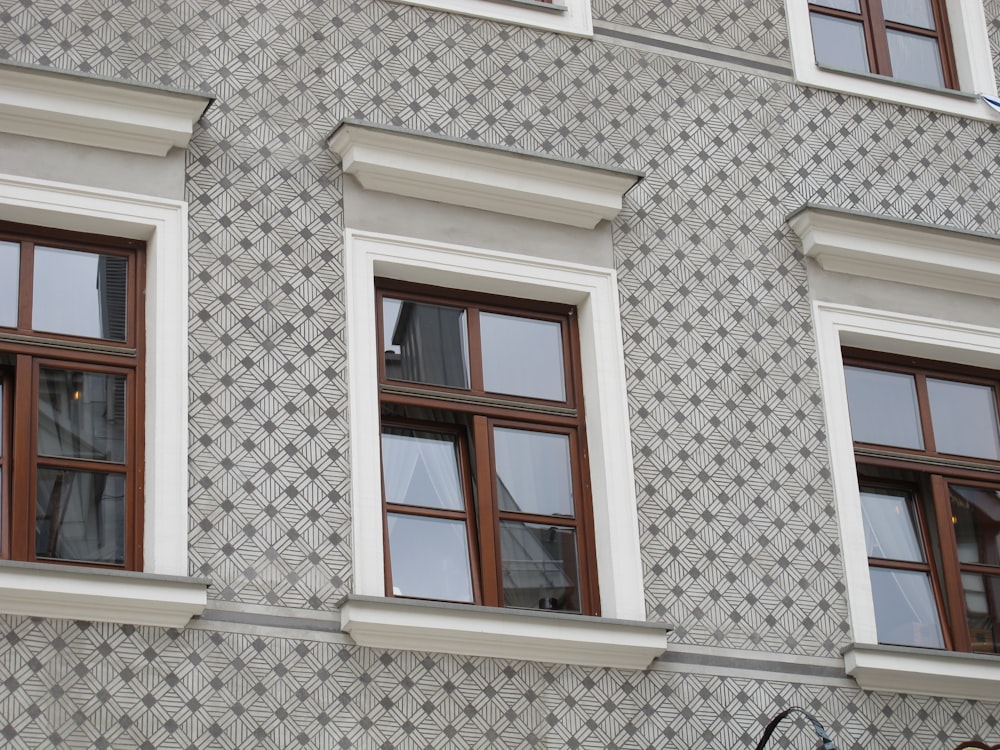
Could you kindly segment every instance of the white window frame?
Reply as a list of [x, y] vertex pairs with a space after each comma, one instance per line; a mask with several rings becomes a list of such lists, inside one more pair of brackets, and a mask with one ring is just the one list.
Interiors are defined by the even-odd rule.
[[1000, 117], [979, 95], [997, 97], [997, 87], [982, 0], [945, 0], [960, 89], [966, 95], [912, 85], [873, 75], [843, 73], [817, 66], [807, 0], [785, 0], [788, 35], [795, 80], [801, 84], [915, 107], [996, 122]]
[[397, 0], [407, 4], [515, 24], [528, 27], [586, 37], [594, 36], [590, 0], [555, 0], [550, 4], [528, 0]]
[[[563, 639], [559, 658], [568, 663], [586, 663], [633, 668], [645, 666], [666, 647], [665, 627], [636, 628], [646, 618], [616, 276], [614, 270], [535, 257], [348, 229], [345, 244], [348, 365], [351, 451], [354, 595], [342, 608], [342, 626], [358, 643], [471, 654], [547, 660], [536, 644]], [[404, 612], [385, 599], [383, 531], [375, 294], [375, 277], [385, 277], [457, 289], [575, 305], [579, 324], [581, 365], [589, 450], [596, 553], [603, 618], [577, 619], [578, 629], [546, 618], [520, 619], [516, 611], [478, 607], [480, 614], [468, 615], [468, 607], [451, 608], [429, 605], [422, 614], [428, 626], [417, 628], [418, 613], [411, 601]], [[579, 629], [589, 629], [585, 637], [573, 635]], [[609, 648], [595, 649], [598, 641]]]
[[142, 573], [110, 572], [56, 564], [0, 563], [0, 612], [180, 627], [204, 609], [207, 600], [206, 581], [188, 578], [187, 439], [187, 286], [188, 235], [187, 204], [182, 201], [57, 182], [0, 174], [0, 219], [34, 225], [136, 239], [146, 241], [146, 288], [145, 481]]
[[841, 349], [846, 346], [1000, 370], [1000, 329], [829, 302], [817, 301], [813, 308], [833, 484], [836, 499], [853, 645], [845, 653], [846, 669], [863, 688], [987, 700], [1000, 700], [1000, 658], [954, 652], [879, 646], [870, 577]]

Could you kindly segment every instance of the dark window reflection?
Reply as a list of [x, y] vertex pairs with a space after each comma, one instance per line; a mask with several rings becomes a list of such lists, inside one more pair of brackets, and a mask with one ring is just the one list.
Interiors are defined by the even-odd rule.
[[466, 310], [459, 308], [387, 298], [383, 298], [383, 334], [386, 377], [390, 379], [467, 389], [469, 385], [469, 364]]
[[573, 528], [501, 520], [501, 550], [504, 605], [509, 607], [580, 612], [576, 534]]
[[59, 469], [39, 468], [38, 473], [35, 529], [37, 558], [100, 563], [115, 565], [124, 565], [125, 529], [125, 477], [121, 474], [87, 472]]
[[47, 368], [40, 368], [38, 410], [38, 450], [40, 455], [124, 463], [126, 433], [125, 420], [126, 376]]
[[497, 495], [501, 510], [544, 515], [574, 516], [574, 509], [569, 436], [562, 434], [503, 428], [494, 428], [494, 448], [497, 482]]
[[45, 247], [37, 247], [35, 251], [32, 314], [32, 329], [39, 331], [118, 341], [126, 341], [127, 301], [127, 258]]
[[1000, 565], [1000, 500], [997, 490], [985, 488], [950, 485], [950, 494], [953, 524], [956, 538], [958, 559], [962, 563], [993, 565]]
[[1000, 575], [978, 575], [964, 572], [961, 577], [968, 620], [972, 651], [982, 653], [1000, 653], [1000, 599]]

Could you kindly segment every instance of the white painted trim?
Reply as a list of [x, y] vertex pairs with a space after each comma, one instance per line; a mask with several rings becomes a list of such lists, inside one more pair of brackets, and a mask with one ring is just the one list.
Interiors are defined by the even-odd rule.
[[565, 10], [558, 12], [543, 8], [536, 8], [529, 5], [501, 0], [397, 0], [406, 4], [510, 23], [528, 27], [580, 36], [589, 37], [593, 35], [592, 13], [589, 0], [565, 0]]
[[995, 702], [1000, 701], [1000, 660], [993, 656], [902, 648], [853, 646], [844, 652], [846, 671], [863, 689]]
[[367, 189], [592, 229], [602, 220], [614, 218], [621, 210], [624, 193], [637, 182], [636, 175], [534, 156], [513, 153], [495, 148], [456, 142], [346, 122], [336, 130], [329, 140], [330, 149], [342, 158], [344, 172], [353, 175]]
[[147, 337], [145, 423], [144, 572], [185, 577], [188, 573], [187, 522], [187, 409], [188, 399], [187, 360], [187, 262], [188, 258], [187, 203], [174, 200], [0, 174], [0, 219], [38, 225], [140, 239], [147, 241], [146, 318]]
[[[854, 655], [847, 655], [846, 667], [863, 688], [978, 698], [977, 676], [983, 668], [972, 669], [953, 653], [915, 652], [909, 650], [885, 651], [885, 647], [870, 648], [878, 645], [872, 590], [870, 582], [841, 348], [848, 346], [962, 364], [1000, 369], [1000, 329], [819, 301], [814, 303], [813, 310], [833, 485], [837, 506]], [[920, 681], [915, 678], [922, 670], [941, 675], [941, 681]], [[988, 670], [994, 680], [1000, 676], [1000, 662], [995, 671]], [[971, 680], [967, 690], [961, 686], [966, 678]]]
[[97, 570], [45, 564], [20, 564], [7, 562], [0, 564], [0, 611], [6, 614], [182, 628], [193, 616], [202, 614], [205, 607], [207, 580]]
[[[994, 122], [998, 120], [998, 114], [978, 97], [974, 99], [896, 83], [875, 77], [856, 76], [823, 69], [816, 64], [807, 0], [785, 0], [788, 36], [795, 80], [801, 84], [909, 106]], [[945, 0], [961, 91], [977, 95], [982, 94], [997, 97], [997, 87], [982, 0]]]
[[376, 648], [409, 650], [635, 670], [645, 669], [667, 649], [667, 628], [661, 625], [563, 614], [540, 613], [498, 608], [439, 604], [388, 598], [350, 597], [341, 604], [341, 629], [349, 634], [358, 645]]
[[627, 404], [620, 316], [615, 272], [609, 269], [348, 229], [346, 233], [346, 297], [354, 555], [354, 592], [361, 595], [384, 596], [384, 578], [379, 419], [374, 279], [376, 275], [461, 289], [577, 305], [581, 344], [581, 359], [602, 612], [605, 617], [638, 621], [646, 618]]
[[971, 294], [1000, 298], [1000, 239], [948, 231], [932, 226], [816, 208], [805, 208], [789, 218], [788, 223], [800, 238], [806, 255], [814, 259], [826, 270]]
[[207, 97], [91, 78], [86, 76], [0, 65], [0, 132], [4, 132], [138, 153], [163, 156], [173, 147], [185, 148], [199, 119], [211, 100]]

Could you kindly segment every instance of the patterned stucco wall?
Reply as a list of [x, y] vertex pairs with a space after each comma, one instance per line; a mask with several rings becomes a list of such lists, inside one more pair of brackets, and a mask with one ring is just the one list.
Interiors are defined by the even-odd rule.
[[[599, 32], [591, 42], [373, 0], [63, 0], [20, 0], [0, 7], [0, 59], [214, 92], [218, 98], [188, 150], [187, 198], [191, 207], [190, 403], [192, 573], [211, 577], [218, 607], [328, 611], [350, 589], [351, 569], [343, 309], [341, 176], [324, 138], [344, 116], [639, 170], [647, 175], [614, 225], [649, 618], [676, 624], [675, 642], [692, 646], [834, 659], [848, 640], [836, 521], [830, 488], [804, 264], [783, 217], [805, 201], [1000, 233], [997, 127], [795, 86], [788, 75], [783, 0], [594, 3]], [[213, 630], [209, 620], [183, 633], [14, 619], [0, 620], [0, 733], [17, 748], [59, 744], [47, 733], [74, 734], [64, 746], [260, 747], [470, 747], [505, 746], [590, 747], [723, 747], [788, 701], [821, 708], [852, 746], [936, 747], [950, 736], [996, 735], [996, 706], [862, 694], [842, 679], [812, 684], [702, 675], [697, 668], [635, 675], [473, 660], [375, 653], [316, 641]], [[620, 43], [601, 23], [690, 41], [688, 53], [675, 56], [652, 44]], [[706, 43], [749, 54], [743, 64], [697, 58]], [[1000, 25], [990, 23], [994, 51], [1000, 49]], [[988, 1], [989, 18], [1000, 18], [1000, 0]]]

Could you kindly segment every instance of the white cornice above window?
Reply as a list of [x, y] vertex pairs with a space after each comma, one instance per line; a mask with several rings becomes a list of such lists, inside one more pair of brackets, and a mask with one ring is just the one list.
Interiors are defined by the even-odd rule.
[[892, 646], [855, 644], [844, 651], [846, 670], [864, 690], [877, 690], [997, 702], [1000, 698], [1000, 659], [993, 655], [971, 654]]
[[668, 628], [661, 624], [557, 613], [352, 595], [341, 603], [341, 627], [358, 645], [376, 648], [399, 649], [624, 669], [645, 669], [666, 650]]
[[204, 95], [93, 77], [80, 74], [6, 64], [0, 66], [0, 132], [22, 135], [143, 154], [163, 156], [173, 147], [186, 148], [196, 124], [212, 100]]
[[624, 194], [640, 179], [640, 174], [518, 152], [380, 126], [345, 122], [334, 131], [329, 142], [332, 151], [341, 156], [345, 173], [351, 174], [367, 189], [591, 229], [601, 221], [614, 218], [620, 211]]
[[807, 206], [790, 215], [788, 223], [801, 240], [806, 256], [814, 259], [825, 270], [970, 294], [1000, 298], [1000, 237], [944, 229], [928, 224], [887, 219], [835, 209]]

